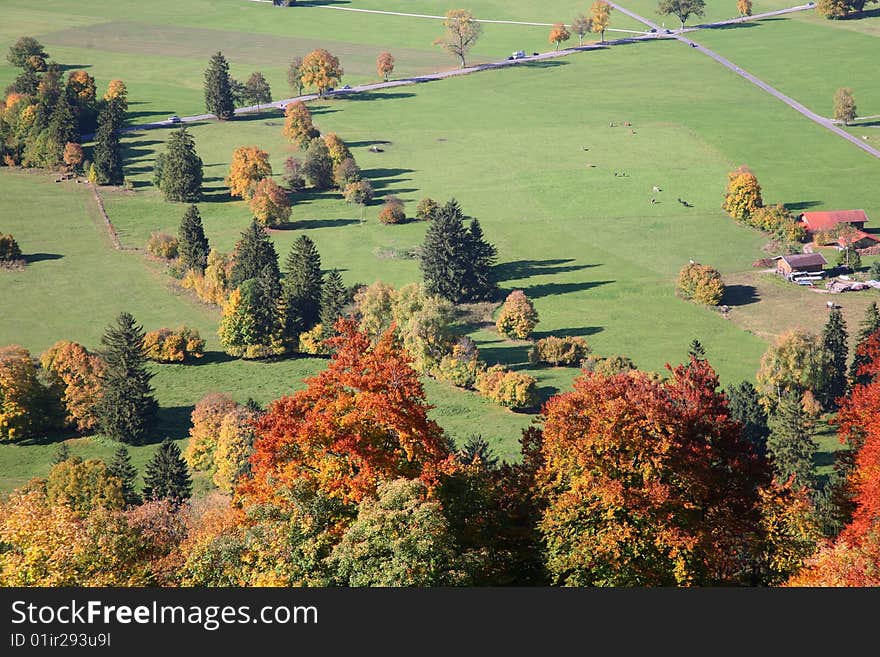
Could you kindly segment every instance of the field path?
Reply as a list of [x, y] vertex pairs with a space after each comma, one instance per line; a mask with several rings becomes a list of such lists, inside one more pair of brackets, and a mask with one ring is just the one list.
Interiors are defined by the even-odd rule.
[[[839, 127], [830, 119], [817, 114], [802, 104], [760, 79], [739, 67], [719, 54], [694, 42], [682, 34], [683, 30], [677, 30], [663, 36], [674, 38], [691, 46], [696, 50], [709, 57], [784, 103], [807, 118], [852, 143], [874, 157], [880, 159], [880, 151]], [[630, 11], [610, 0], [605, 0], [616, 9], [636, 20], [660, 32], [659, 26], [648, 19]], [[751, 19], [814, 8], [810, 4], [755, 16]], [[709, 29], [716, 25], [721, 25], [739, 22], [739, 19], [713, 24], [707, 24], [694, 29]], [[684, 32], [690, 31], [685, 28]]]

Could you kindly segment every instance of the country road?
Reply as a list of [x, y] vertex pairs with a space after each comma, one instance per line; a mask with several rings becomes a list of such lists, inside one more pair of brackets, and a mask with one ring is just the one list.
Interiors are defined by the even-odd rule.
[[[839, 127], [831, 119], [821, 116], [762, 80], [744, 70], [717, 53], [697, 43], [683, 33], [698, 29], [709, 29], [713, 27], [740, 21], [739, 19], [701, 26], [690, 29], [673, 31], [665, 36], [674, 38], [693, 47], [693, 49], [711, 58], [784, 103], [807, 118], [852, 143], [874, 157], [880, 159], [880, 151]], [[605, 0], [616, 9], [636, 20], [659, 31], [659, 26], [646, 18], [624, 8], [610, 0]], [[759, 15], [751, 17], [752, 19], [811, 9], [813, 5], [800, 6]]]

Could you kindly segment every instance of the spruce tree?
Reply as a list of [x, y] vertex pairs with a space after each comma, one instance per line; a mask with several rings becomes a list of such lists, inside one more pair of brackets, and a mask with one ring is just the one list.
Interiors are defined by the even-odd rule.
[[217, 52], [211, 59], [205, 74], [204, 92], [207, 112], [213, 114], [222, 120], [228, 120], [234, 118], [234, 99], [233, 86], [229, 74], [229, 65], [222, 52]]
[[143, 497], [147, 500], [157, 500], [166, 499], [174, 503], [179, 503], [191, 497], [191, 478], [186, 464], [177, 445], [167, 437], [161, 444], [145, 467]]
[[103, 395], [96, 405], [99, 426], [102, 432], [112, 439], [131, 444], [140, 444], [145, 440], [155, 423], [158, 407], [150, 382], [152, 375], [147, 369], [143, 343], [144, 330], [129, 313], [121, 313], [114, 324], [105, 331], [101, 341], [104, 348], [102, 353], [106, 366], [103, 382]]
[[871, 382], [872, 376], [858, 373], [860, 368], [869, 363], [869, 359], [865, 356], [859, 353], [858, 347], [867, 342], [871, 335], [880, 329], [880, 311], [877, 306], [876, 302], [872, 302], [867, 309], [858, 334], [856, 352], [850, 367], [849, 376], [852, 385], [866, 384]]
[[268, 265], [275, 273], [276, 278], [280, 278], [280, 273], [278, 269], [278, 257], [273, 244], [264, 228], [254, 221], [241, 235], [241, 239], [236, 244], [234, 260], [230, 276], [230, 286], [235, 288], [245, 281], [254, 278], [258, 278]]
[[706, 353], [705, 349], [701, 343], [698, 339], [693, 339], [690, 344], [688, 354], [689, 358], [696, 360], [705, 360]]
[[348, 300], [348, 295], [340, 272], [335, 269], [328, 272], [321, 289], [320, 321], [326, 334], [331, 333], [335, 323], [342, 315]]
[[203, 176], [203, 162], [196, 152], [194, 139], [185, 127], [171, 133], [169, 137], [164, 155], [161, 161], [161, 169], [158, 175], [160, 188], [166, 201], [195, 202], [200, 201]]
[[767, 441], [767, 448], [776, 478], [779, 482], [785, 482], [793, 475], [795, 486], [808, 488], [811, 492], [815, 490], [815, 479], [813, 467], [813, 459], [818, 447], [814, 437], [814, 423], [803, 407], [800, 397], [794, 393], [785, 393], [771, 415], [768, 423], [770, 431]]
[[120, 131], [122, 127], [123, 113], [118, 103], [111, 101], [99, 114], [93, 154], [94, 181], [101, 185], [117, 185], [123, 182], [123, 171], [120, 138]]
[[439, 209], [428, 227], [421, 252], [421, 267], [427, 293], [437, 295], [456, 303], [467, 300], [470, 268], [466, 260], [470, 258], [469, 250], [472, 240], [471, 235], [463, 223], [464, 216], [456, 200], [452, 199]]
[[468, 300], [473, 301], [490, 299], [498, 292], [494, 280], [494, 266], [497, 256], [497, 250], [493, 245], [484, 239], [482, 229], [477, 219], [473, 219], [469, 225], [467, 251], [468, 255], [469, 273], [466, 282], [466, 296]]
[[766, 455], [769, 430], [767, 422], [767, 414], [759, 401], [760, 397], [755, 387], [749, 381], [744, 381], [726, 390], [726, 395], [728, 399], [728, 407], [731, 418], [738, 422], [742, 425], [742, 434], [754, 447], [757, 453], [762, 457]]
[[187, 209], [181, 221], [178, 233], [179, 240], [178, 253], [184, 268], [203, 273], [207, 265], [208, 256], [210, 252], [209, 243], [204, 231], [201, 217], [197, 206], [191, 205]]
[[847, 392], [847, 376], [846, 369], [848, 357], [848, 337], [845, 320], [840, 310], [835, 308], [830, 313], [822, 334], [822, 342], [824, 354], [820, 387], [818, 391], [820, 401], [826, 409], [836, 408], [836, 400]]
[[293, 244], [285, 262], [284, 291], [286, 306], [298, 316], [302, 323], [301, 330], [308, 331], [318, 323], [321, 308], [322, 288], [321, 259], [314, 242], [307, 235], [300, 235]]
[[283, 315], [281, 302], [282, 292], [276, 269], [267, 264], [256, 280], [250, 305], [253, 310], [254, 327], [260, 344], [271, 345], [281, 339], [281, 333], [283, 329]]
[[122, 485], [122, 492], [126, 505], [131, 506], [140, 504], [141, 500], [140, 496], [135, 488], [135, 481], [137, 477], [137, 471], [132, 463], [128, 449], [125, 445], [121, 445], [116, 450], [111, 461], [107, 466], [107, 470], [109, 474], [118, 478]]
[[61, 442], [57, 447], [54, 453], [53, 458], [51, 462], [52, 465], [56, 465], [64, 462], [71, 458], [71, 453], [68, 444], [65, 442]]

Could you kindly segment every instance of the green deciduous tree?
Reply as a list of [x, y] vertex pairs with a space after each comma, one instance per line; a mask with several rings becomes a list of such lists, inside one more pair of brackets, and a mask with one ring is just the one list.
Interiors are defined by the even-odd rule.
[[244, 95], [247, 101], [255, 105], [259, 108], [260, 104], [266, 104], [271, 103], [272, 97], [270, 85], [261, 72], [257, 71], [252, 73], [244, 85]]
[[235, 103], [232, 82], [229, 75], [229, 65], [222, 52], [217, 52], [211, 59], [205, 72], [204, 93], [206, 110], [221, 120], [228, 120], [234, 118], [234, 109]]
[[16, 67], [23, 68], [27, 66], [29, 58], [36, 57], [46, 60], [49, 56], [42, 45], [35, 38], [28, 36], [22, 36], [14, 44], [10, 46], [7, 56], [7, 61], [12, 65]]
[[117, 318], [115, 323], [106, 330], [101, 340], [103, 347], [102, 355], [106, 365], [102, 386], [103, 394], [96, 408], [99, 426], [102, 432], [114, 440], [131, 444], [140, 444], [147, 438], [155, 423], [158, 405], [153, 395], [153, 389], [150, 383], [152, 375], [147, 368], [144, 350], [144, 330], [129, 313], [122, 312]]
[[660, 0], [658, 8], [658, 14], [663, 15], [675, 15], [681, 22], [681, 28], [684, 29], [685, 23], [691, 15], [696, 16], [703, 17], [705, 8], [705, 0]]
[[165, 499], [177, 504], [191, 497], [192, 482], [187, 466], [177, 445], [167, 437], [161, 444], [146, 466], [144, 474], [144, 484], [143, 497], [147, 500], [160, 500]]
[[333, 163], [328, 149], [324, 141], [316, 136], [309, 144], [305, 157], [303, 165], [303, 173], [311, 186], [320, 191], [333, 187]]

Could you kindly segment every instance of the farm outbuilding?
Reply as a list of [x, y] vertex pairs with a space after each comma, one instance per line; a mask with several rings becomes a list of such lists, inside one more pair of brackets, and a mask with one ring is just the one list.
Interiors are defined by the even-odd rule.
[[824, 266], [828, 264], [826, 259], [820, 253], [808, 253], [804, 254], [794, 254], [775, 257], [777, 272], [782, 275], [787, 276], [794, 272], [819, 272], [823, 271]]
[[835, 229], [841, 224], [848, 224], [859, 230], [863, 230], [868, 218], [864, 210], [848, 210], [805, 212], [799, 216], [801, 221], [809, 233], [820, 232], [827, 232]]

